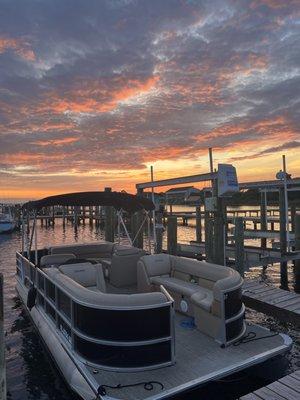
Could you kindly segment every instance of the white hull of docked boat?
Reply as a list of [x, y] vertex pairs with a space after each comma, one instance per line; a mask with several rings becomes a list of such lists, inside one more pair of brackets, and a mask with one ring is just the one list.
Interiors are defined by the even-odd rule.
[[16, 224], [13, 222], [6, 222], [0, 221], [0, 233], [7, 233], [11, 232], [16, 228]]

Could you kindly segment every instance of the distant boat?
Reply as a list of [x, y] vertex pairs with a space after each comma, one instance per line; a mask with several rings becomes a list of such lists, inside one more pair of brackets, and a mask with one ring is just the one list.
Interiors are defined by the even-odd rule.
[[16, 222], [9, 207], [7, 207], [1, 212], [0, 213], [0, 233], [8, 233], [13, 231], [16, 227]]

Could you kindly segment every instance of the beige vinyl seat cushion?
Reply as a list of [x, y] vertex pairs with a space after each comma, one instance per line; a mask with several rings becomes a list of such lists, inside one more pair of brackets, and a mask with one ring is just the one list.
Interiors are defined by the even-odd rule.
[[150, 282], [156, 285], [163, 285], [168, 291], [175, 292], [183, 296], [189, 297], [194, 305], [198, 306], [209, 312], [211, 311], [212, 304], [214, 299], [213, 293], [211, 290], [201, 287], [195, 283], [187, 282], [176, 278], [170, 277], [154, 277], [150, 278]]
[[199, 286], [193, 283], [186, 282], [179, 279], [167, 276], [166, 277], [162, 276], [155, 276], [157, 277], [150, 278], [150, 282], [156, 285], [162, 285], [168, 290], [173, 291], [186, 296], [191, 296], [199, 290]]
[[80, 244], [75, 244], [59, 246], [52, 246], [50, 249], [50, 253], [52, 254], [71, 253], [75, 254], [77, 258], [84, 259], [93, 259], [97, 260], [101, 258], [111, 258], [114, 248], [115, 244], [111, 242], [107, 242], [103, 241], [103, 242], [86, 243]]
[[58, 268], [60, 272], [67, 276], [82, 286], [89, 289], [93, 291], [98, 291], [105, 292], [106, 290], [105, 282], [103, 273], [102, 264], [92, 264], [88, 262], [84, 263], [71, 264], [63, 265]]
[[60, 254], [46, 255], [42, 257], [41, 256], [40, 265], [41, 267], [56, 266], [63, 264], [68, 261], [74, 259], [76, 259], [76, 256], [74, 254], [70, 253], [66, 253], [64, 254]]
[[190, 299], [191, 299], [192, 304], [199, 307], [208, 312], [211, 312], [212, 306], [214, 299], [213, 292], [204, 288], [199, 288], [201, 289], [191, 295]]

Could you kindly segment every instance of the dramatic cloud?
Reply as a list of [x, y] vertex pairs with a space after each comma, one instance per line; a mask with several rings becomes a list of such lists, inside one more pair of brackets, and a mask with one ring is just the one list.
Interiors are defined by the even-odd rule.
[[[72, 190], [95, 189], [108, 185], [133, 191], [135, 182], [147, 179], [149, 165], [154, 163], [156, 176], [162, 177], [207, 170], [207, 147], [214, 147], [216, 161], [234, 162], [241, 177], [247, 179], [251, 172], [264, 179], [274, 176], [270, 166], [285, 151], [293, 168], [293, 175], [300, 174], [299, 152], [300, 94], [300, 27], [300, 2], [275, 0], [180, 0], [152, 1], [142, 0], [70, 1], [66, 0], [22, 1], [0, 0], [0, 184], [3, 195], [31, 197], [43, 193]], [[259, 157], [261, 161], [260, 169], [256, 170], [252, 160]]]

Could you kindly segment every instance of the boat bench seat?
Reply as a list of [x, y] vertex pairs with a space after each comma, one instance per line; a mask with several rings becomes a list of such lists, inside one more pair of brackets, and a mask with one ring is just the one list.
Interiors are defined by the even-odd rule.
[[[155, 306], [167, 304], [169, 300], [164, 294], [160, 292], [125, 294], [119, 294], [105, 293], [101, 290], [95, 290], [94, 285], [87, 288], [72, 278], [72, 272], [67, 270], [71, 265], [66, 265], [59, 268], [45, 268], [44, 272], [52, 279], [55, 284], [59, 284], [69, 295], [81, 302], [88, 303], [95, 306], [104, 306], [105, 308], [109, 307], [127, 310], [130, 307], [140, 309], [140, 307], [149, 306]], [[76, 269], [81, 264], [74, 264]], [[94, 263], [88, 266], [95, 267]], [[75, 274], [76, 278], [80, 278]]]
[[161, 285], [168, 291], [174, 299], [174, 305], [176, 310], [187, 315], [194, 317], [197, 328], [202, 332], [217, 339], [221, 335], [223, 339], [218, 339], [221, 343], [227, 342], [224, 337], [226, 318], [243, 318], [244, 307], [241, 301], [241, 289], [243, 280], [239, 273], [231, 268], [223, 266], [187, 258], [174, 256], [166, 254], [156, 254], [141, 257], [138, 263], [137, 273], [138, 289], [141, 292], [145, 292], [158, 291]]
[[153, 277], [155, 278], [150, 278], [150, 282], [158, 286], [163, 285], [168, 291], [175, 292], [179, 294], [189, 298], [192, 303], [207, 311], [211, 312], [212, 304], [214, 299], [212, 291], [201, 287], [195, 283], [186, 282], [176, 278], [170, 277]]
[[102, 266], [101, 264], [92, 264], [87, 262], [85, 263], [81, 263], [62, 265], [58, 267], [59, 271], [73, 280], [82, 286], [90, 290], [95, 291], [106, 292], [106, 289], [104, 276]]
[[76, 259], [76, 256], [74, 254], [70, 253], [66, 254], [60, 254], [46, 255], [41, 257], [40, 264], [41, 267], [58, 266], [65, 263], [66, 262], [73, 259]]
[[142, 256], [146, 254], [144, 250], [131, 246], [126, 246], [110, 242], [101, 242], [95, 243], [76, 244], [60, 246], [54, 246], [50, 248], [51, 257], [60, 256], [66, 253], [71, 253], [77, 257], [75, 258], [94, 261], [98, 263], [102, 263], [105, 270], [105, 275], [113, 286], [118, 287], [124, 287], [138, 284], [137, 283], [137, 262], [140, 258]]
[[93, 259], [98, 260], [102, 258], [111, 258], [114, 250], [115, 244], [111, 242], [107, 242], [103, 241], [104, 242], [77, 244], [58, 246], [54, 246], [49, 249], [51, 254], [57, 254], [70, 253], [75, 254], [76, 257], [82, 259]]

